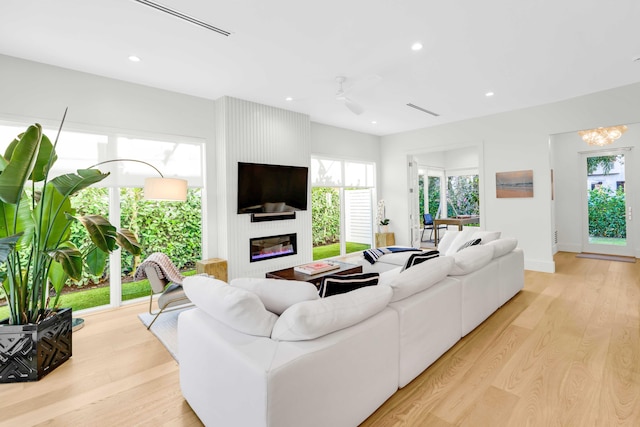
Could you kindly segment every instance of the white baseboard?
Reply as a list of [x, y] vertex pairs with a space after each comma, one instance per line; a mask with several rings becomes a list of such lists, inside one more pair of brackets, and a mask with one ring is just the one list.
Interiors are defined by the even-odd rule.
[[525, 256], [524, 268], [527, 270], [542, 272], [551, 273], [555, 273], [555, 262], [551, 261], [544, 261], [527, 259]]
[[569, 243], [558, 243], [557, 246], [557, 251], [568, 252], [578, 253], [582, 252], [582, 248], [581, 244]]

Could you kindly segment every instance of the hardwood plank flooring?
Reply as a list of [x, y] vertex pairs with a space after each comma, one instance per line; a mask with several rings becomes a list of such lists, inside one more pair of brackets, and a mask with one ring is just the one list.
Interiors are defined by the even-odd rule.
[[[361, 425], [374, 426], [636, 426], [640, 425], [640, 264], [578, 258], [572, 253], [560, 253], [555, 256], [557, 273], [551, 274], [526, 271], [525, 289], [459, 342], [410, 384], [396, 393]], [[137, 319], [137, 314], [146, 310], [145, 303], [84, 315], [85, 327], [74, 334], [74, 357], [38, 383], [0, 385], [0, 426], [202, 426], [180, 394], [177, 364], [162, 345]]]

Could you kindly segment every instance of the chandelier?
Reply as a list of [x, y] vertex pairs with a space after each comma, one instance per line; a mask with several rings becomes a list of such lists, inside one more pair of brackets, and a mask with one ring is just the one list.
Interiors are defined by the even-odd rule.
[[612, 143], [616, 140], [621, 137], [623, 133], [627, 131], [627, 126], [623, 125], [615, 126], [605, 128], [601, 127], [594, 129], [579, 131], [578, 133], [587, 144], [598, 146], [604, 146]]

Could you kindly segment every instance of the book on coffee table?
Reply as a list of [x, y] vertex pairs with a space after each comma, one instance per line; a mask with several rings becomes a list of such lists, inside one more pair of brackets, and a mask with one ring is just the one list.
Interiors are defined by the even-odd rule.
[[294, 270], [301, 273], [311, 275], [323, 273], [329, 271], [335, 270], [340, 268], [340, 265], [329, 262], [323, 261], [315, 262], [302, 265], [294, 267]]

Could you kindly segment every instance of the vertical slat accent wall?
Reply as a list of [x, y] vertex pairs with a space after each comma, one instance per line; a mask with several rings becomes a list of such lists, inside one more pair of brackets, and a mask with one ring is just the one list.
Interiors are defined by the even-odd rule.
[[[224, 97], [216, 100], [216, 142], [218, 189], [218, 216], [219, 256], [227, 259], [229, 279], [240, 277], [264, 277], [266, 272], [290, 267], [312, 261], [311, 214], [310, 184], [308, 188], [308, 211], [296, 211], [296, 219], [252, 223], [250, 214], [237, 214], [237, 184], [238, 162], [247, 162], [310, 167], [310, 116], [229, 97]], [[250, 263], [249, 238], [296, 233], [298, 250], [296, 255]]]

